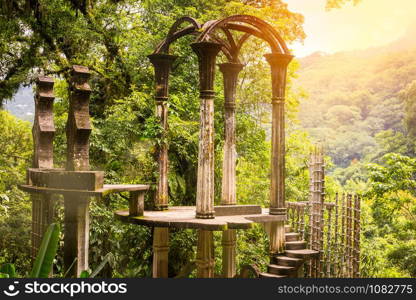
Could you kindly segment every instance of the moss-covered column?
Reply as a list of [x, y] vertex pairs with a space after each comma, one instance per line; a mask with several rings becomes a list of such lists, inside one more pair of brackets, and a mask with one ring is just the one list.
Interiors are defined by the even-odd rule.
[[168, 109], [167, 104], [168, 98], [169, 76], [172, 65], [176, 58], [176, 56], [165, 54], [153, 54], [148, 56], [154, 67], [155, 77], [155, 91], [156, 115], [159, 119], [162, 130], [158, 140], [160, 140], [157, 151], [158, 173], [157, 186], [155, 200], [155, 210], [163, 210], [168, 208], [168, 146], [166, 142], [166, 133], [168, 129], [168, 124], [167, 120], [168, 114]]
[[196, 218], [214, 218], [214, 128], [214, 100], [215, 94], [214, 90], [215, 68], [216, 57], [221, 48], [220, 44], [209, 42], [198, 42], [190, 45], [198, 57], [199, 65], [200, 89], [200, 128], [199, 143], [198, 162], [197, 185], [196, 214]]
[[[68, 119], [66, 124], [67, 146], [67, 164], [66, 169], [69, 171], [87, 171], [90, 169], [89, 162], [89, 137], [91, 132], [91, 128], [89, 110], [89, 100], [91, 89], [88, 83], [90, 72], [87, 67], [79, 66], [73, 66], [70, 87], [70, 93]], [[67, 194], [64, 198], [64, 204], [65, 214], [64, 221], [65, 225], [64, 238], [64, 259], [65, 269], [68, 270], [76, 257], [77, 259], [75, 266], [69, 275], [79, 276], [81, 272], [88, 269], [89, 231], [89, 197], [75, 194]]]
[[[294, 56], [278, 53], [265, 54], [265, 56], [271, 68], [272, 86], [272, 135], [271, 139], [272, 143], [271, 156], [271, 177], [270, 200], [270, 214], [275, 215], [286, 215], [285, 198], [285, 91], [286, 87], [287, 67]], [[284, 221], [271, 223], [269, 234], [270, 238], [270, 251], [273, 253], [280, 253], [284, 251], [285, 236], [284, 233]]]
[[[176, 56], [158, 53], [147, 56], [153, 65], [155, 74], [155, 91], [156, 113], [161, 125], [162, 131], [159, 137], [159, 143], [157, 149], [158, 176], [154, 205], [155, 210], [163, 210], [168, 209], [168, 145], [166, 141], [166, 135], [168, 128], [168, 104], [169, 76], [172, 65], [176, 58]], [[168, 250], [169, 228], [155, 228], [154, 229], [154, 242], [153, 246], [154, 250], [153, 263], [153, 278], [163, 277], [162, 278], [168, 277]]]

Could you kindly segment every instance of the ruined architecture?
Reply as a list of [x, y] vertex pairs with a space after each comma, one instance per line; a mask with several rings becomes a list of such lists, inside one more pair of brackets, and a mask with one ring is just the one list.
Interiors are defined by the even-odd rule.
[[[88, 82], [89, 74], [88, 67], [73, 66], [70, 88], [70, 103], [67, 125], [67, 163], [65, 169], [53, 169], [53, 80], [45, 77], [39, 78], [34, 129], [35, 151], [33, 167], [28, 170], [28, 182], [20, 187], [31, 194], [33, 206], [33, 223], [32, 246], [35, 254], [46, 225], [51, 222], [51, 210], [54, 194], [64, 195], [65, 227], [65, 238], [64, 242], [65, 264], [68, 269], [76, 257], [75, 275], [88, 268], [89, 206], [90, 197], [102, 197], [108, 193], [130, 191], [129, 210], [115, 211], [116, 218], [124, 222], [153, 228], [153, 277], [168, 277], [169, 228], [186, 228], [197, 230], [196, 277], [211, 278], [220, 274], [214, 274], [214, 250], [213, 231], [222, 231], [223, 263], [222, 277], [254, 277], [322, 276], [340, 273], [357, 276], [359, 259], [359, 221], [359, 216], [352, 208], [353, 197], [348, 196], [341, 206], [342, 213], [338, 209], [338, 196], [336, 205], [324, 203], [324, 175], [322, 155], [314, 155], [311, 164], [311, 196], [309, 201], [304, 203], [285, 203], [285, 95], [287, 67], [292, 58], [284, 41], [272, 26], [257, 17], [245, 15], [236, 15], [220, 20], [214, 20], [201, 24], [189, 17], [183, 17], [173, 24], [166, 37], [149, 57], [155, 72], [155, 91], [156, 113], [163, 129], [157, 157], [159, 175], [156, 187], [156, 193], [151, 210], [144, 210], [144, 194], [149, 185], [104, 185], [104, 172], [89, 170], [89, 136], [91, 131], [88, 108], [90, 89]], [[259, 38], [269, 45], [271, 52], [264, 57], [270, 65], [272, 89], [271, 109], [272, 113], [272, 143], [270, 192], [269, 207], [263, 208], [257, 205], [239, 205], [236, 196], [236, 123], [235, 116], [236, 98], [236, 85], [239, 73], [244, 67], [239, 58], [240, 49], [249, 38]], [[197, 183], [197, 193], [194, 206], [169, 206], [168, 191], [168, 145], [164, 138], [168, 129], [167, 123], [169, 79], [171, 67], [176, 58], [169, 50], [171, 44], [183, 36], [194, 36], [194, 41], [190, 46], [198, 58], [200, 90], [200, 126]], [[241, 266], [241, 273], [237, 274], [236, 259], [236, 230], [249, 229], [253, 223], [262, 223], [269, 237], [270, 261], [266, 272], [260, 272], [256, 266]], [[221, 52], [228, 61], [219, 65], [219, 71], [223, 73], [224, 95], [225, 133], [221, 204], [214, 206], [214, 82], [216, 70], [216, 58]], [[335, 252], [340, 250], [344, 242], [349, 246], [345, 262], [338, 262]], [[359, 199], [354, 197], [355, 205], [355, 211], [359, 210]], [[342, 240], [334, 241], [340, 231]], [[323, 247], [326, 238], [331, 247]], [[332, 212], [325, 218], [325, 209]]]

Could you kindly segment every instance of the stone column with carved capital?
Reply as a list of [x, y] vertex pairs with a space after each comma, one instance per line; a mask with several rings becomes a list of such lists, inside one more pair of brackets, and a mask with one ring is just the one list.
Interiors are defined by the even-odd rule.
[[[244, 65], [237, 63], [224, 63], [219, 65], [220, 70], [223, 74], [224, 90], [224, 104], [225, 122], [224, 131], [225, 139], [223, 153], [223, 166], [222, 189], [221, 205], [233, 205], [237, 204], [236, 195], [236, 141], [235, 131], [236, 129], [235, 110], [236, 105], [235, 101], [238, 76]], [[236, 272], [236, 230], [231, 229], [223, 231], [222, 235], [223, 257], [222, 261], [223, 275], [226, 278], [231, 278], [235, 276]]]
[[283, 215], [286, 213], [285, 202], [285, 94], [287, 70], [288, 65], [294, 56], [276, 53], [272, 53], [265, 56], [271, 67], [272, 85], [272, 137], [271, 170], [270, 212], [270, 214]]
[[198, 42], [190, 45], [198, 57], [199, 65], [200, 89], [200, 128], [198, 160], [197, 186], [196, 215], [197, 218], [214, 218], [214, 98], [215, 94], [214, 90], [215, 68], [216, 57], [222, 47], [220, 44], [209, 42]]
[[148, 56], [154, 67], [155, 73], [155, 90], [156, 116], [159, 118], [162, 131], [159, 137], [160, 142], [157, 148], [158, 173], [159, 177], [157, 180], [157, 185], [154, 206], [155, 210], [164, 210], [168, 208], [168, 146], [166, 140], [166, 133], [168, 129], [168, 121], [167, 123], [168, 109], [167, 105], [168, 97], [168, 86], [169, 76], [172, 65], [176, 58], [176, 56], [165, 54], [153, 54]]
[[[265, 54], [266, 59], [270, 65], [271, 69], [272, 85], [272, 136], [271, 165], [270, 209], [270, 214], [275, 215], [286, 215], [285, 198], [285, 95], [287, 71], [288, 65], [293, 58], [291, 55], [277, 53]], [[272, 222], [268, 231], [270, 240], [270, 250], [271, 254], [280, 253], [284, 251], [285, 242], [284, 227], [284, 221]]]
[[[166, 135], [168, 128], [168, 104], [169, 76], [173, 62], [178, 57], [166, 54], [159, 53], [150, 55], [148, 57], [154, 67], [155, 79], [155, 91], [156, 113], [161, 125], [162, 131], [159, 137], [160, 142], [157, 148], [158, 175], [154, 206], [154, 210], [163, 210], [168, 209], [168, 145], [166, 141]], [[154, 250], [153, 263], [153, 278], [166, 278], [168, 275], [168, 249], [169, 229], [155, 227], [153, 245]]]
[[224, 87], [224, 91], [225, 131], [224, 133], [225, 139], [223, 151], [224, 155], [223, 162], [222, 192], [221, 205], [233, 205], [237, 203], [236, 198], [236, 138], [235, 134], [236, 126], [235, 116], [236, 98], [235, 100], [238, 75], [244, 66], [244, 65], [237, 63], [224, 63], [219, 65], [220, 70], [223, 74]]

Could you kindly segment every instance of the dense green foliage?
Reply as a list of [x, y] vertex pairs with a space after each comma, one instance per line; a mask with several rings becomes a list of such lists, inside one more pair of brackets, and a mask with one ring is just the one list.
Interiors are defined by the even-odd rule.
[[414, 188], [415, 180], [414, 158], [416, 153], [414, 128], [416, 123], [414, 104], [416, 100], [416, 61], [414, 35], [410, 30], [405, 37], [387, 46], [360, 51], [339, 53], [332, 55], [317, 53], [301, 60], [301, 66], [297, 85], [308, 92], [308, 98], [301, 102], [300, 113], [301, 124], [310, 134], [313, 141], [323, 143], [335, 164], [330, 170], [335, 179], [347, 190], [364, 194], [362, 254], [363, 258], [362, 275], [370, 277], [386, 277], [415, 276], [414, 257], [416, 235], [416, 229]]
[[[55, 166], [62, 166], [65, 158], [65, 126], [68, 95], [67, 90], [68, 69], [73, 64], [87, 65], [92, 71], [91, 113], [93, 118], [90, 155], [92, 168], [105, 170], [107, 183], [154, 183], [156, 177], [154, 156], [159, 130], [158, 121], [154, 116], [153, 83], [152, 68], [146, 56], [152, 52], [155, 46], [166, 34], [171, 24], [180, 16], [189, 15], [196, 18], [201, 22], [234, 14], [251, 14], [261, 17], [272, 24], [288, 42], [303, 39], [302, 27], [303, 17], [287, 10], [287, 5], [280, 1], [245, 1], [132, 1], [77, 1], [55, 0], [25, 1], [21, 0], [2, 7], [1, 26], [10, 31], [3, 31], [1, 57], [6, 62], [2, 71], [2, 99], [8, 99], [21, 84], [31, 84], [35, 75], [34, 71], [56, 76], [55, 122], [57, 130], [55, 141]], [[238, 192], [240, 202], [267, 205], [268, 198], [270, 146], [268, 140], [269, 122], [270, 84], [269, 69], [261, 54], [269, 51], [263, 43], [254, 39], [242, 50], [242, 59], [247, 65], [239, 81], [237, 114]], [[195, 192], [199, 111], [197, 61], [188, 44], [191, 39], [185, 38], [174, 44], [171, 51], [180, 57], [172, 72], [169, 107], [169, 156], [170, 160], [169, 193], [171, 205], [190, 205], [195, 203]], [[90, 249], [91, 265], [93, 269], [107, 257], [110, 267], [106, 268], [104, 276], [149, 276], [151, 272], [151, 253], [152, 233], [148, 228], [122, 224], [115, 221], [112, 214], [115, 209], [126, 206], [126, 199], [121, 195], [100, 203], [94, 201], [91, 206], [91, 228]], [[304, 133], [290, 129], [293, 133], [288, 140], [288, 150], [291, 154], [288, 160], [288, 193], [292, 199], [304, 199], [308, 184], [306, 162], [310, 145]], [[194, 258], [195, 231], [173, 231], [170, 255], [170, 275], [176, 275], [185, 264]], [[241, 234], [239, 261], [246, 263], [267, 260], [267, 245], [259, 227]], [[222, 78], [217, 75], [216, 88], [217, 93], [215, 121], [216, 137], [216, 199], [219, 200], [223, 135], [222, 92]], [[296, 122], [298, 96], [288, 91], [288, 125], [291, 129]], [[7, 245], [3, 248], [6, 253], [28, 260], [28, 225], [19, 237], [25, 240], [23, 251], [16, 251]], [[23, 181], [24, 168], [30, 164], [25, 160], [12, 187]], [[58, 255], [54, 273], [60, 274], [62, 269], [62, 256]], [[28, 265], [13, 259], [6, 260], [15, 262], [19, 270], [28, 270]], [[153, 200], [153, 190], [146, 196], [146, 206]], [[62, 207], [58, 198], [58, 219], [62, 217]], [[290, 78], [294, 74], [296, 63], [290, 66]], [[30, 151], [30, 142], [26, 141], [24, 148]], [[218, 274], [221, 260], [216, 262]], [[25, 133], [30, 136], [28, 126]], [[24, 218], [29, 220], [29, 212]], [[23, 200], [28, 203], [27, 196]]]
[[[280, 0], [233, 1], [133, 0], [14, 0], [0, 3], [0, 104], [9, 99], [21, 85], [30, 85], [38, 73], [54, 75], [56, 100], [55, 107], [55, 167], [62, 167], [65, 159], [65, 126], [68, 103], [68, 79], [70, 66], [74, 64], [87, 65], [92, 72], [91, 110], [93, 127], [90, 155], [92, 169], [105, 170], [107, 183], [154, 183], [157, 175], [154, 157], [160, 129], [154, 113], [153, 84], [153, 71], [147, 57], [179, 16], [190, 15], [201, 22], [235, 14], [251, 14], [261, 17], [273, 25], [287, 42], [300, 41], [305, 37], [302, 29], [303, 17], [288, 10], [286, 4]], [[363, 205], [362, 276], [416, 276], [415, 255], [415, 144], [415, 128], [416, 72], [416, 59], [412, 37], [384, 48], [328, 56], [317, 54], [300, 61], [299, 79], [294, 82], [299, 65], [296, 61], [290, 64], [287, 97], [287, 201], [306, 200], [308, 193], [308, 156], [312, 143], [324, 143], [328, 155], [327, 166], [331, 173], [326, 182], [328, 197], [342, 185], [348, 191], [361, 192], [366, 196]], [[242, 51], [242, 61], [247, 64], [240, 76], [237, 98], [237, 194], [239, 203], [254, 203], [267, 206], [270, 175], [270, 70], [262, 55], [269, 50], [264, 43], [252, 38]], [[0, 110], [0, 264], [13, 261], [21, 275], [29, 275], [31, 265], [29, 256], [30, 206], [29, 197], [17, 189], [18, 184], [24, 182], [26, 168], [30, 166], [32, 147], [30, 125]], [[197, 61], [188, 44], [191, 38], [187, 37], [176, 42], [171, 49], [179, 58], [172, 71], [169, 106], [169, 196], [171, 205], [194, 205], [195, 195], [199, 110]], [[90, 261], [92, 270], [104, 266], [101, 276], [130, 277], [151, 275], [152, 233], [149, 228], [122, 224], [113, 219], [113, 211], [127, 205], [126, 194], [91, 203]], [[267, 262], [267, 238], [260, 226], [251, 230], [239, 232], [237, 264], [256, 263], [264, 267]], [[171, 230], [169, 274], [174, 277], [189, 261], [194, 260], [196, 236], [193, 230]], [[216, 202], [220, 198], [223, 133], [224, 129], [222, 79], [219, 73], [215, 83], [215, 148]], [[59, 249], [53, 272], [58, 276], [62, 275], [62, 249]], [[328, 8], [340, 7], [351, 0], [329, 0]], [[57, 221], [62, 220], [62, 199], [57, 199]], [[146, 194], [146, 206], [151, 205], [154, 190]], [[220, 273], [221, 259], [216, 260], [216, 272]], [[220, 244], [220, 234], [215, 234], [216, 244]], [[216, 247], [216, 257], [220, 257], [221, 247]], [[308, 99], [303, 98], [304, 90], [310, 95]]]
[[18, 267], [23, 266], [22, 272], [29, 270], [29, 250], [30, 240], [29, 235], [31, 228], [31, 217], [30, 203], [27, 196], [17, 188], [17, 185], [25, 181], [26, 168], [29, 164], [32, 151], [32, 142], [31, 137], [30, 124], [19, 120], [4, 111], [0, 111], [0, 147], [1, 151], [0, 162], [0, 248], [0, 265], [7, 262], [14, 262]]

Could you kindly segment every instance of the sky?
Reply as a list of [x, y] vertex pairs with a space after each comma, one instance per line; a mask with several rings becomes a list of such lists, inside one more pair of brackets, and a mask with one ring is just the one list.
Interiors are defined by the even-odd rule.
[[322, 51], [328, 53], [332, 53], [343, 51], [362, 49], [384, 45], [397, 39], [404, 35], [410, 26], [416, 27], [416, 0], [364, 0], [356, 6], [348, 5], [340, 9], [335, 9], [328, 11], [325, 10], [325, 6], [326, 0], [283, 0], [288, 4], [291, 11], [300, 13], [305, 16], [304, 30], [307, 35], [303, 45], [299, 44], [289, 45], [293, 52], [298, 57], [303, 57], [317, 51]]

